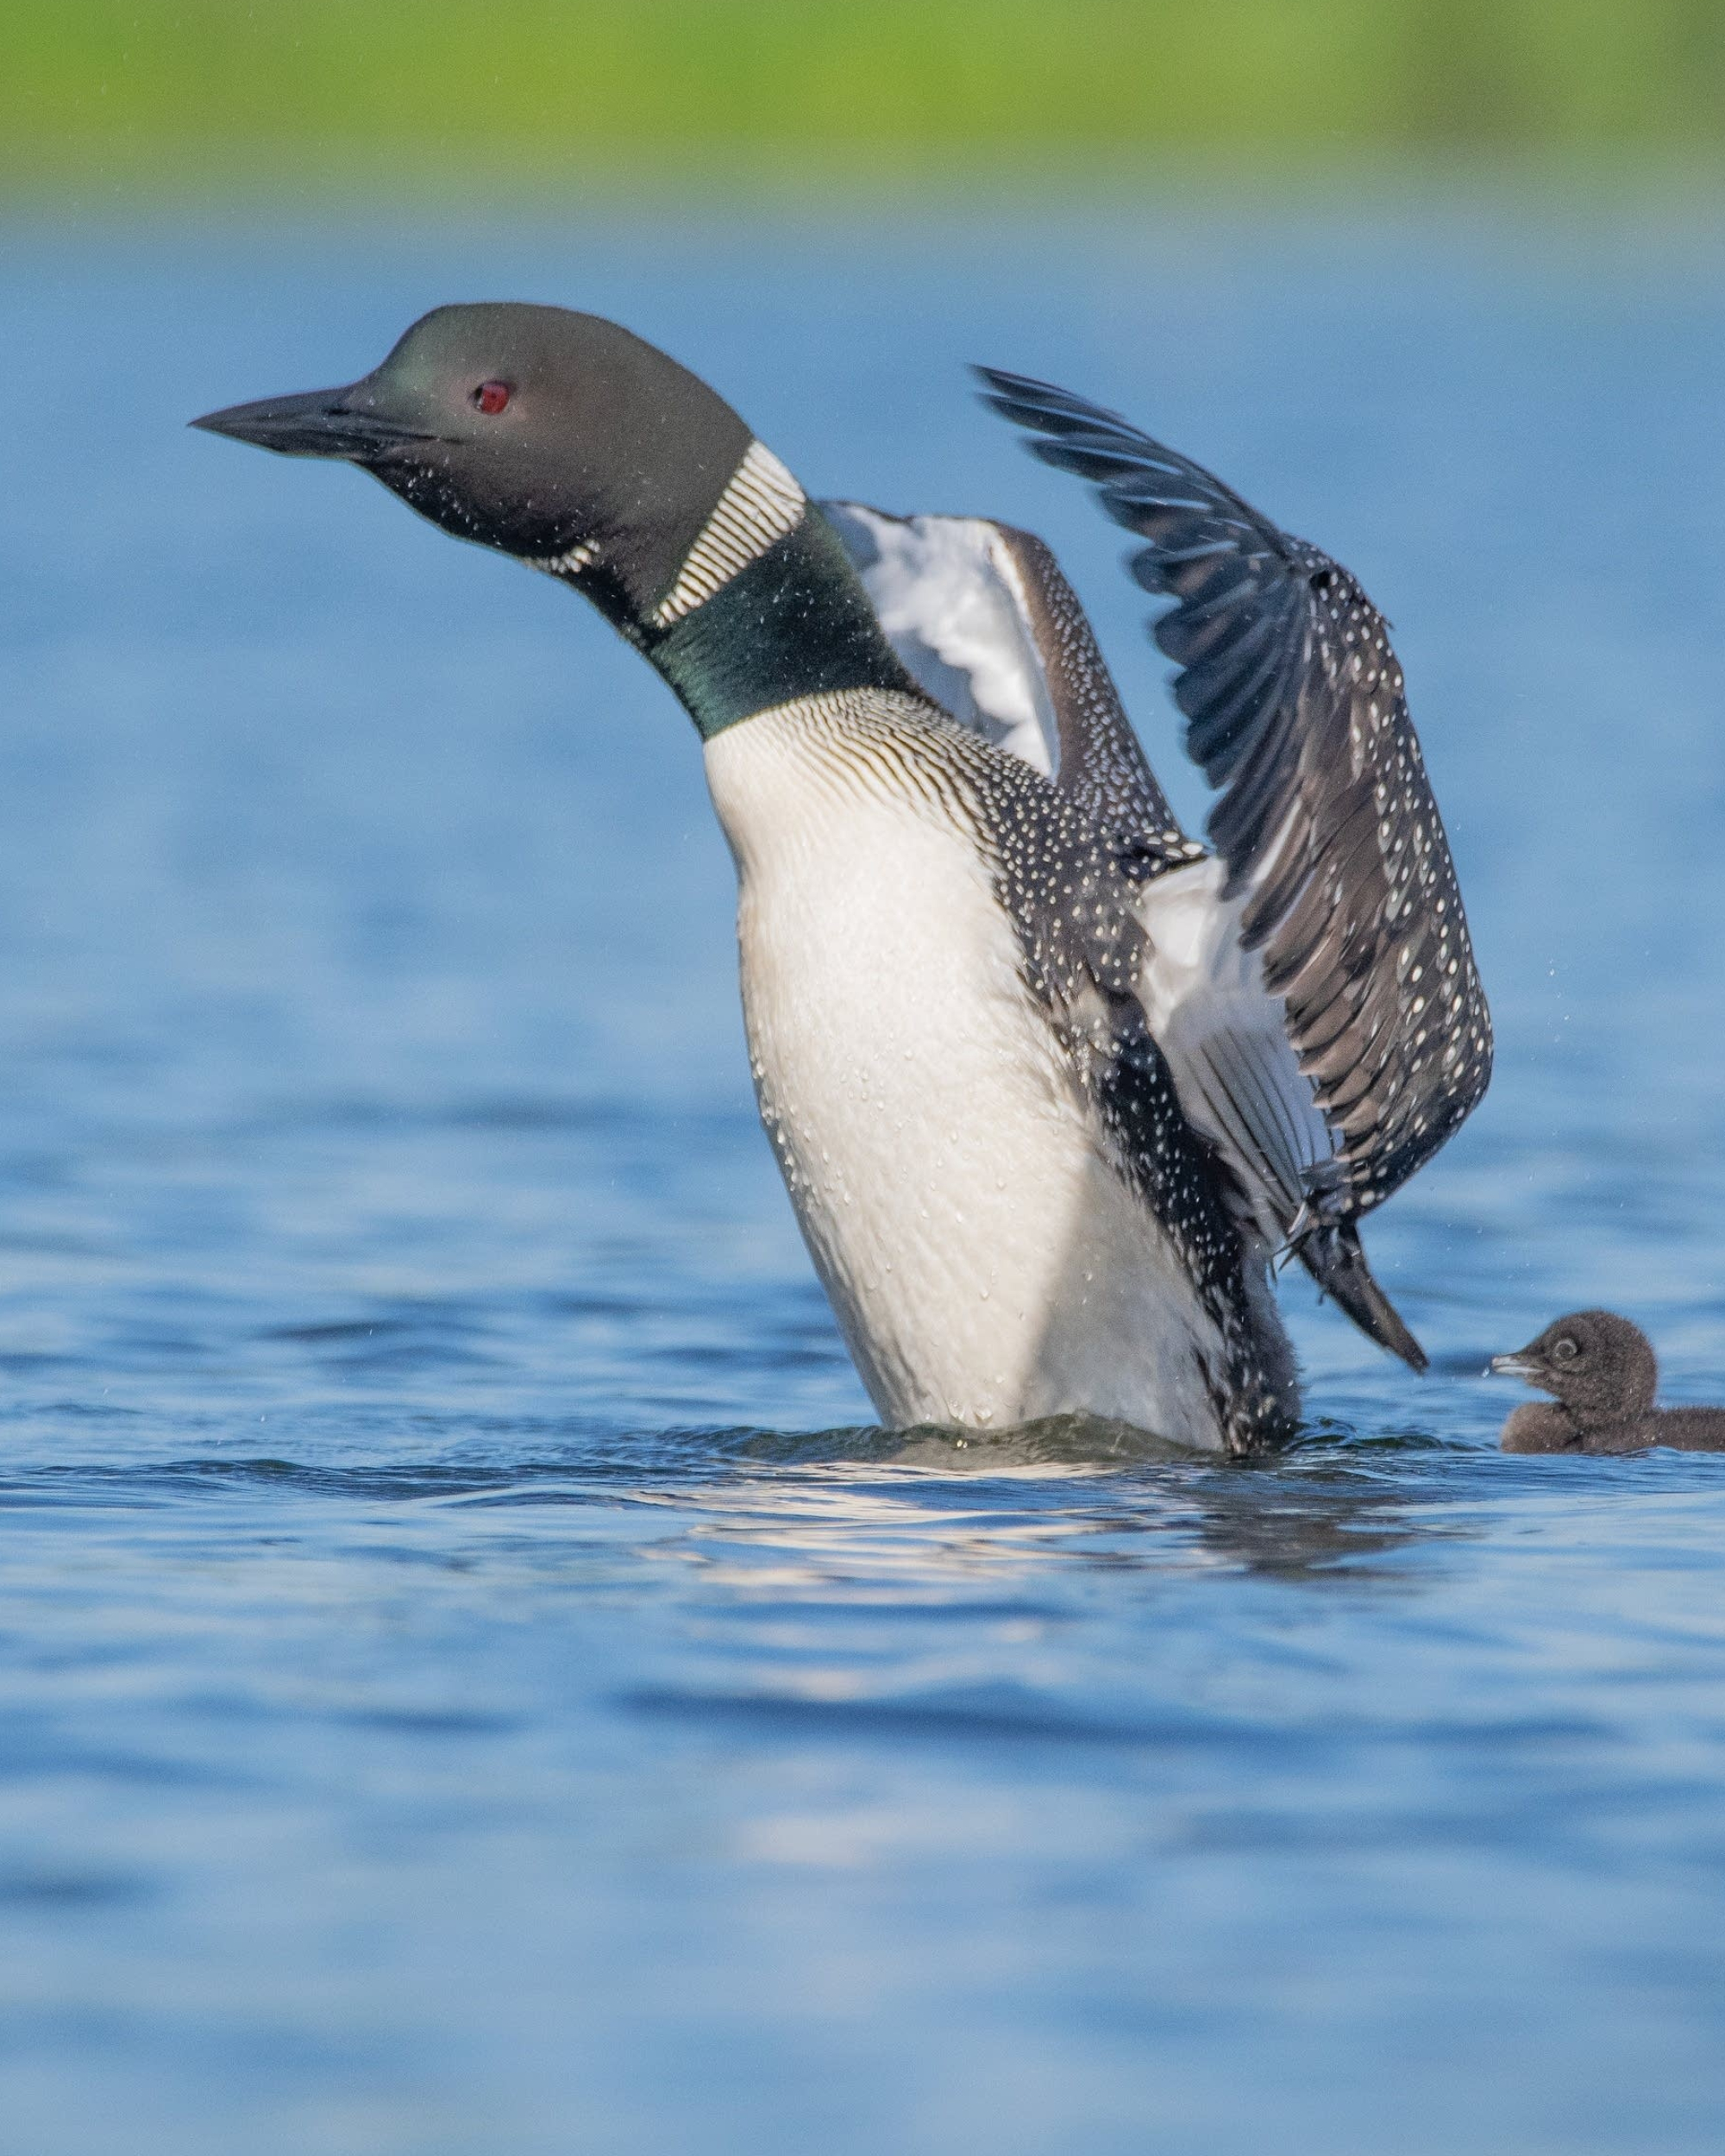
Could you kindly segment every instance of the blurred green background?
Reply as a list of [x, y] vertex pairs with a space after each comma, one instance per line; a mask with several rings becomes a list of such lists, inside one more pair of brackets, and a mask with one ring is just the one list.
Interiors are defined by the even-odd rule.
[[480, 172], [580, 185], [728, 173], [790, 184], [813, 174], [893, 187], [926, 178], [1067, 169], [1080, 177], [1154, 166], [1251, 171], [1408, 155], [1433, 161], [1503, 155], [1626, 166], [1709, 166], [1717, 159], [1725, 114], [1725, 0], [855, 0], [827, 7], [795, 0], [291, 0], [260, 6], [155, 0], [11, 0], [0, 12], [0, 179], [13, 194], [139, 185], [184, 187], [387, 175], [406, 185], [448, 185]]

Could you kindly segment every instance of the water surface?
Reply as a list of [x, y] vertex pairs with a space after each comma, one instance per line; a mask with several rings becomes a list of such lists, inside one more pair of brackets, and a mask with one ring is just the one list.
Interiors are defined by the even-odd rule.
[[[1603, 231], [1451, 213], [1283, 222], [1064, 212], [1036, 223], [229, 226], [0, 235], [0, 349], [11, 392], [0, 547], [0, 2103], [21, 2156], [474, 2156], [1128, 2152], [1712, 2152], [1725, 2126], [1725, 1460], [1506, 1460], [1483, 1361], [1580, 1300], [1628, 1307], [1660, 1339], [1671, 1400], [1725, 1398], [1725, 253], [1698, 228]], [[685, 718], [596, 618], [543, 582], [441, 538], [355, 475], [262, 458], [182, 430], [192, 412], [362, 372], [427, 304], [509, 294], [615, 313], [708, 373], [818, 492], [1008, 516], [1049, 536], [1080, 585], [1179, 805], [1200, 814], [1110, 528], [966, 398], [961, 361], [993, 359], [1120, 404], [1347, 561], [1393, 618], [1499, 1024], [1499, 1077], [1475, 1122], [1370, 1231], [1375, 1262], [1435, 1362], [1418, 1382], [1289, 1282], [1314, 1425], [1284, 1460], [1228, 1469], [1091, 1428], [988, 1441], [873, 1431], [755, 1124], [735, 1006], [730, 879]]]

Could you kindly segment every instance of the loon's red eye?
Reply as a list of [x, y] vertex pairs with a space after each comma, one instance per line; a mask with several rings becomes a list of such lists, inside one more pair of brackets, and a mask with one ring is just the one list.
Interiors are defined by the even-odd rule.
[[510, 385], [499, 379], [488, 379], [479, 385], [472, 392], [470, 400], [476, 409], [486, 416], [494, 416], [503, 411], [511, 401], [511, 391]]

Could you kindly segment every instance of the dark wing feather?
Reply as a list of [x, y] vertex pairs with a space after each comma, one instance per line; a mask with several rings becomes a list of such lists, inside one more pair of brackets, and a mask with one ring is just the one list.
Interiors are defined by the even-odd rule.
[[1350, 573], [1316, 548], [1283, 532], [1216, 478], [1110, 413], [1048, 385], [982, 368], [994, 408], [1043, 437], [1032, 446], [1044, 461], [1096, 484], [1110, 516], [1149, 542], [1130, 559], [1132, 575], [1147, 591], [1176, 602], [1154, 625], [1157, 643], [1177, 665], [1174, 697], [1188, 721], [1188, 748], [1220, 793], [1208, 830], [1227, 868], [1226, 898], [1244, 898], [1240, 939], [1262, 956], [1265, 988], [1284, 999], [1289, 1037], [1337, 1144], [1336, 1182], [1313, 1195], [1311, 1230], [1364, 1212], [1391, 1193], [1444, 1143], [1483, 1095], [1491, 1071], [1492, 1035], [1446, 836], [1427, 778], [1385, 624]]

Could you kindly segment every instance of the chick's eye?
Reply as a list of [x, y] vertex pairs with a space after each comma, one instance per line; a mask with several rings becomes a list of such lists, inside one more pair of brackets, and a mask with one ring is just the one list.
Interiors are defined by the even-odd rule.
[[487, 416], [495, 416], [502, 412], [511, 401], [511, 391], [510, 385], [498, 379], [488, 379], [474, 388], [471, 393], [470, 401], [478, 411]]
[[1559, 1362], [1568, 1362], [1573, 1360], [1579, 1352], [1577, 1343], [1571, 1338], [1564, 1338], [1556, 1342], [1552, 1351], [1553, 1359]]

